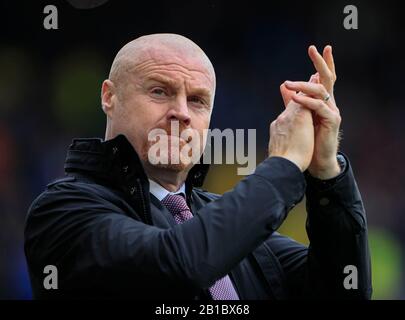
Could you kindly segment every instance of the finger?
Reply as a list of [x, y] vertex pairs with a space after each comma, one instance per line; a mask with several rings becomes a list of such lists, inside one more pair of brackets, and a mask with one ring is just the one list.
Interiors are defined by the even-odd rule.
[[334, 76], [334, 81], [336, 81], [336, 76], [334, 60], [332, 51], [332, 47], [329, 45], [325, 47], [323, 51], [323, 57], [330, 70]]
[[[330, 99], [326, 102], [327, 105], [336, 111], [340, 112], [339, 111], [337, 107], [336, 104], [334, 97], [333, 90], [330, 95]], [[314, 81], [313, 82], [318, 84], [320, 83], [319, 79], [319, 75], [317, 72], [314, 77]]]
[[[285, 85], [285, 83], [283, 83], [280, 87], [280, 89], [283, 99], [285, 107], [287, 107], [288, 104], [291, 100], [292, 96], [296, 93], [300, 95], [305, 94], [302, 92], [292, 90], [288, 90]], [[314, 83], [319, 83], [319, 80], [318, 73], [311, 75], [309, 82]]]
[[320, 118], [328, 120], [332, 122], [337, 121], [337, 117], [339, 117], [339, 115], [334, 112], [321, 100], [306, 96], [293, 95], [292, 100], [306, 108], [307, 108], [315, 112]]
[[310, 58], [313, 63], [315, 68], [319, 74], [320, 82], [326, 87], [328, 91], [332, 91], [333, 85], [333, 75], [327, 64], [323, 58], [317, 50], [315, 46], [314, 47], [313, 45], [309, 47], [308, 52]]
[[289, 102], [290, 102], [292, 97], [295, 93], [295, 91], [288, 90], [285, 85], [284, 83], [280, 86], [280, 90], [283, 100], [284, 105], [286, 108]]
[[[280, 91], [282, 96], [285, 108], [287, 108], [288, 104], [291, 102], [292, 96], [295, 94], [301, 95], [305, 94], [302, 92], [287, 89], [287, 88], [284, 82], [280, 87]], [[310, 83], [319, 83], [319, 74], [318, 73], [311, 75], [311, 76], [309, 80]]]
[[285, 85], [288, 90], [295, 91], [299, 91], [307, 95], [315, 97], [319, 99], [324, 99], [327, 95], [328, 97], [328, 93], [325, 88], [322, 84], [312, 83], [313, 82], [293, 81], [287, 81], [286, 80]]
[[316, 84], [320, 83], [319, 77], [319, 73], [317, 73], [313, 75], [314, 76], [310, 78], [313, 80], [309, 82], [316, 83], [318, 83]]

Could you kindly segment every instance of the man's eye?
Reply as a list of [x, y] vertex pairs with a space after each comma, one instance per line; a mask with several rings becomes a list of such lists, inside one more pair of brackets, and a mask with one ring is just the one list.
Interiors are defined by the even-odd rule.
[[164, 89], [160, 88], [155, 88], [151, 91], [152, 93], [153, 94], [159, 96], [166, 96], [167, 94], [167, 93]]
[[194, 103], [205, 104], [205, 101], [197, 96], [191, 96], [193, 97], [189, 97], [188, 101], [189, 99], [189, 101]]

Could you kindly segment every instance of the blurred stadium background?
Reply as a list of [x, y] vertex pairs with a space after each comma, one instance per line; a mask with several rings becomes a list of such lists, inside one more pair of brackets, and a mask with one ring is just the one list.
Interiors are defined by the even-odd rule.
[[[338, 77], [335, 90], [337, 102], [343, 116], [341, 149], [351, 160], [367, 211], [373, 272], [374, 299], [405, 299], [404, 261], [405, 249], [405, 168], [404, 129], [405, 111], [402, 93], [404, 81], [404, 47], [401, 35], [402, 14], [396, 5], [385, 1], [378, 4], [364, 1], [346, 2], [277, 3], [257, 1], [230, 4], [223, 1], [180, 2], [112, 1], [91, 10], [76, 10], [65, 1], [2, 1], [0, 5], [2, 14], [0, 52], [0, 299], [32, 299], [23, 250], [23, 227], [28, 206], [50, 181], [63, 174], [63, 163], [67, 148], [73, 137], [104, 137], [105, 120], [100, 105], [100, 84], [107, 76], [114, 55], [123, 44], [141, 35], [158, 32], [180, 33], [192, 39], [204, 49], [213, 62], [217, 75], [217, 93], [211, 128], [257, 128], [257, 161], [264, 159], [268, 141], [268, 124], [284, 109], [278, 87], [285, 80], [307, 80], [313, 71], [306, 49], [311, 43], [320, 48], [327, 44], [333, 45]], [[241, 177], [236, 175], [236, 167], [229, 165], [213, 165], [205, 184], [206, 190], [221, 193], [232, 188]], [[304, 228], [306, 215], [303, 203], [292, 211], [280, 231], [302, 242], [309, 243]], [[343, 7], [348, 4], [356, 4], [359, 14], [359, 30], [343, 29]], [[59, 15], [59, 30], [43, 29], [43, 9], [46, 4], [56, 4]]]

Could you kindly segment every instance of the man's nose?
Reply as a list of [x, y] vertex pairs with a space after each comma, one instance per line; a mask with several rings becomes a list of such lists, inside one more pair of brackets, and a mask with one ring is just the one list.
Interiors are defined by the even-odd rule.
[[185, 126], [189, 126], [191, 121], [191, 118], [189, 114], [189, 110], [187, 101], [187, 97], [185, 97], [179, 96], [173, 103], [170, 108], [167, 114], [168, 120], [173, 121], [171, 120], [176, 120], [183, 123]]

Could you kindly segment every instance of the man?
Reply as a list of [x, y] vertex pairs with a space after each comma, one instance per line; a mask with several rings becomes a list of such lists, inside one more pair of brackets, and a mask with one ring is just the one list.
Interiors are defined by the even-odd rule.
[[[153, 130], [164, 129], [170, 142], [167, 153], [171, 154], [188, 144], [202, 151], [206, 143], [204, 139], [183, 139], [171, 131], [171, 125], [177, 122], [182, 131], [191, 129], [201, 137], [209, 126], [216, 84], [213, 66], [202, 50], [189, 39], [173, 34], [155, 34], [138, 38], [124, 46], [114, 59], [109, 78], [103, 82], [101, 98], [107, 121], [105, 142], [98, 139], [75, 139], [69, 149], [65, 165], [66, 177], [50, 184], [30, 207], [25, 230], [25, 249], [35, 298], [77, 298], [116, 297], [151, 299], [263, 299], [318, 298], [367, 299], [371, 296], [370, 271], [366, 219], [362, 202], [348, 159], [337, 151], [340, 116], [333, 95], [333, 86], [336, 79], [331, 49], [328, 45], [321, 56], [313, 45], [308, 50], [317, 72], [308, 82], [287, 82], [280, 87], [287, 108], [270, 126], [269, 157], [256, 168], [255, 172], [238, 183], [233, 190], [221, 196], [200, 190], [208, 166], [187, 161], [155, 163], [150, 151], [155, 143], [148, 135]], [[307, 198], [309, 248], [276, 232], [290, 211], [303, 198], [305, 191]], [[54, 265], [58, 271], [58, 290], [46, 290], [43, 285], [45, 265]], [[345, 266], [354, 266], [358, 272], [351, 279], [351, 289], [345, 285]]]

